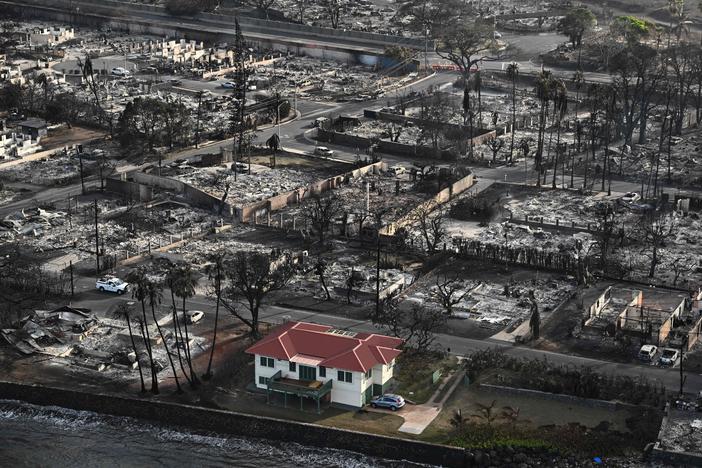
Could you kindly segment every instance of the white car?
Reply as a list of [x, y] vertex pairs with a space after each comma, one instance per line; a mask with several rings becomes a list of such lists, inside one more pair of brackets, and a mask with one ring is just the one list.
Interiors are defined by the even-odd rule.
[[222, 83], [222, 88], [229, 89], [234, 89], [236, 88], [236, 84], [233, 82], [230, 81]]
[[392, 166], [388, 168], [388, 173], [393, 176], [398, 176], [407, 172], [406, 168], [402, 166], [398, 165], [394, 166]]
[[636, 192], [629, 192], [622, 196], [620, 200], [624, 203], [627, 204], [631, 204], [636, 202], [640, 200], [641, 199], [641, 195]]
[[664, 348], [659, 360], [660, 365], [665, 366], [674, 366], [679, 358], [679, 351], [674, 349], [668, 348]]
[[494, 39], [500, 39], [502, 38], [502, 34], [500, 32], [496, 31], [494, 31], [493, 35]]
[[186, 313], [188, 324], [193, 324], [201, 320], [204, 316], [204, 312], [197, 310], [188, 310]]
[[102, 292], [114, 292], [120, 295], [124, 294], [128, 290], [129, 284], [116, 277], [104, 277], [96, 280], [96, 289]]
[[652, 362], [654, 357], [658, 350], [656, 346], [647, 344], [642, 346], [638, 354], [639, 359], [645, 362]]
[[111, 69], [111, 74], [117, 76], [129, 76], [131, 73], [126, 69], [122, 67], [115, 67]]
[[320, 146], [315, 148], [314, 153], [316, 155], [327, 157], [332, 157], [334, 153], [334, 152], [327, 147], [323, 146]]

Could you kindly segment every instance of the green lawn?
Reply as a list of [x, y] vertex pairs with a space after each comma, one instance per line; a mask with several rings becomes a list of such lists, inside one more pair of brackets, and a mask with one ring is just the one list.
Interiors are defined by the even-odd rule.
[[[393, 391], [418, 404], [426, 403], [433, 394], [439, 387], [442, 380], [446, 376], [457, 369], [458, 365], [458, 361], [454, 356], [426, 355], [419, 356], [415, 355], [406, 355], [402, 354], [398, 359], [395, 377], [397, 386]], [[436, 370], [440, 370], [442, 375], [436, 383], [432, 383], [432, 375]]]

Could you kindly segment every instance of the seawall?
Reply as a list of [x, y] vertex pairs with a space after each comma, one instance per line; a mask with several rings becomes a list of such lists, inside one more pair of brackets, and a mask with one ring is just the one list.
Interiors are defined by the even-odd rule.
[[9, 382], [0, 382], [0, 399], [18, 400], [42, 406], [58, 406], [76, 410], [149, 420], [192, 429], [241, 436], [294, 442], [306, 445], [360, 452], [376, 457], [452, 467], [462, 467], [467, 465], [465, 451], [459, 448], [327, 427], [273, 418], [191, 406], [183, 404], [59, 388]]

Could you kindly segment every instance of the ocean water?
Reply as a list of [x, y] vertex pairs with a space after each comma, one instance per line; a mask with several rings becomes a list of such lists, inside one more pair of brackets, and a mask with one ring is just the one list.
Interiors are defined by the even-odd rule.
[[178, 428], [130, 418], [108, 416], [95, 413], [54, 407], [42, 407], [15, 401], [0, 400], [0, 467], [239, 467], [247, 468], [270, 467], [304, 467], [308, 468], [335, 467], [343, 468], [424, 466], [401, 461], [379, 459], [352, 452], [303, 446], [299, 444], [214, 434], [197, 433]]

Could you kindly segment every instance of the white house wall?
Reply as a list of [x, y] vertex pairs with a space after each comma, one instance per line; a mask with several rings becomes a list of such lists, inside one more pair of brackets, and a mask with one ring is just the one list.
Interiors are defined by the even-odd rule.
[[[331, 401], [335, 403], [357, 407], [362, 407], [364, 395], [365, 391], [374, 384], [383, 384], [392, 377], [392, 368], [389, 366], [376, 366], [373, 370], [373, 374], [370, 379], [366, 379], [364, 373], [358, 372], [352, 372], [352, 382], [350, 383], [339, 381], [337, 377], [339, 369], [331, 368], [326, 368], [326, 377], [319, 377], [319, 367], [317, 367], [317, 380], [324, 383], [332, 379]], [[271, 378], [276, 372], [281, 371], [281, 377], [299, 380], [299, 363], [296, 367], [296, 372], [289, 372], [289, 361], [274, 359], [274, 368], [261, 366], [260, 361], [261, 355], [255, 355], [255, 383], [257, 388], [265, 390], [267, 386], [259, 382], [259, 377]]]

